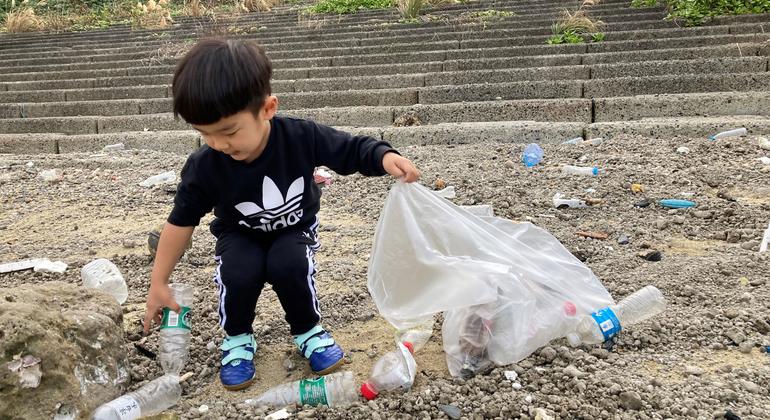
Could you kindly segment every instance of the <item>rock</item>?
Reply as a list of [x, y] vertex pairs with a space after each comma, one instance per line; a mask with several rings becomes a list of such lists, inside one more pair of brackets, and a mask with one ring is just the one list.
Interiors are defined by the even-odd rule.
[[416, 126], [420, 126], [422, 123], [417, 112], [413, 111], [407, 111], [407, 112], [397, 117], [394, 121], [393, 125], [399, 127]]
[[[9, 357], [22, 351], [19, 361], [0, 362], [0, 413], [14, 412], [17, 418], [53, 418], [62, 402], [67, 403], [67, 411], [80, 413], [74, 417], [86, 417], [99, 405], [120, 395], [129, 379], [129, 370], [124, 341], [122, 310], [112, 296], [97, 289], [89, 289], [59, 282], [49, 282], [43, 285], [26, 285], [16, 288], [0, 288], [0, 296], [6, 296], [0, 303], [0, 354]], [[29, 382], [36, 366], [40, 369], [42, 376], [39, 386], [31, 387]], [[20, 382], [21, 376], [11, 373], [20, 360], [21, 365], [16, 371], [27, 376], [24, 380], [27, 386]], [[31, 362], [40, 359], [39, 365]], [[24, 361], [24, 356], [32, 356]]]
[[685, 367], [685, 374], [695, 376], [700, 376], [704, 374], [706, 372], [701, 368], [696, 366], [688, 365], [686, 366]]
[[697, 210], [693, 212], [693, 216], [697, 218], [704, 219], [708, 219], [712, 217], [713, 215], [711, 211]]
[[544, 347], [540, 350], [539, 355], [549, 363], [553, 361], [556, 358], [557, 354], [556, 350], [549, 346], [545, 346], [547, 347]]
[[649, 207], [652, 203], [653, 202], [649, 199], [645, 199], [647, 198], [644, 199], [634, 203], [634, 206], [640, 208], [644, 208]]
[[287, 357], [283, 362], [283, 366], [286, 370], [288, 372], [295, 370], [296, 366], [294, 362], [289, 358]]
[[629, 243], [630, 241], [629, 237], [625, 234], [621, 234], [618, 238], [617, 242], [621, 245], [625, 245]]
[[648, 261], [656, 262], [662, 260], [662, 254], [660, 251], [654, 250], [650, 250], [648, 251], [642, 252], [638, 254], [638, 256]]
[[728, 318], [728, 319], [732, 319], [737, 318], [740, 314], [738, 310], [735, 308], [731, 307], [724, 310], [724, 316]]
[[644, 406], [643, 402], [639, 394], [635, 392], [631, 391], [623, 392], [619, 395], [620, 402], [622, 406], [626, 409], [631, 410], [641, 410]]
[[751, 293], [745, 292], [747, 293], [743, 293], [739, 299], [739, 302], [743, 303], [747, 303], [751, 301], [752, 300], [752, 296]]
[[740, 245], [742, 249], [747, 250], [758, 250], [759, 248], [760, 242], [756, 240], [749, 240], [751, 241], [744, 242]]
[[505, 167], [509, 169], [511, 169], [515, 168], [515, 163], [511, 160], [507, 160], [504, 164]]
[[727, 190], [722, 189], [718, 191], [717, 196], [718, 197], [728, 201], [734, 202], [736, 200], [733, 195], [728, 192]]
[[576, 378], [582, 378], [588, 375], [587, 373], [581, 371], [576, 367], [573, 365], [568, 365], [563, 371], [564, 374], [571, 377]]
[[460, 409], [456, 406], [452, 405], [441, 404], [437, 407], [446, 414], [452, 419], [460, 419], [462, 415], [462, 413]]
[[758, 332], [762, 334], [766, 334], [770, 332], [770, 325], [767, 321], [758, 318], [754, 320], [753, 324], [755, 328]]
[[541, 408], [537, 408], [534, 412], [535, 416], [534, 419], [537, 420], [554, 420], [554, 417], [550, 416], [545, 409]]
[[672, 221], [674, 224], [681, 225], [685, 223], [686, 219], [684, 216], [680, 215], [677, 215], [672, 218]]
[[741, 236], [740, 232], [734, 231], [729, 231], [728, 230], [726, 239], [728, 243], [736, 243], [740, 241]]
[[748, 281], [751, 286], [761, 286], [765, 284], [766, 282], [766, 278], [762, 277], [756, 277]]
[[750, 341], [743, 341], [739, 346], [739, 351], [742, 353], [746, 354], [750, 354], [752, 351], [754, 347], [754, 343]]
[[759, 393], [761, 389], [756, 383], [746, 380], [741, 380], [740, 382], [743, 388], [752, 393]]
[[664, 219], [658, 219], [655, 223], [655, 225], [657, 229], [662, 230], [668, 227], [668, 221]]
[[744, 340], [745, 342], [746, 338], [745, 334], [738, 330], [734, 329], [726, 332], [725, 335], [726, 336], [732, 341], [739, 346]]

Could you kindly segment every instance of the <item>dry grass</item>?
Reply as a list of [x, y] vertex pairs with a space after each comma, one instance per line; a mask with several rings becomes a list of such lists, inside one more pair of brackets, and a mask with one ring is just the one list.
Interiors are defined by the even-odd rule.
[[205, 15], [208, 9], [201, 3], [201, 0], [191, 0], [188, 2], [186, 2], [183, 8], [183, 14], [187, 16], [197, 17], [201, 17]]
[[327, 19], [325, 16], [308, 13], [300, 11], [297, 16], [297, 25], [301, 28], [305, 29], [318, 30], [327, 24]]
[[600, 4], [601, 2], [601, 0], [583, 0], [583, 2], [580, 8], [593, 6]]
[[10, 12], [6, 14], [5, 24], [5, 28], [8, 33], [12, 33], [31, 32], [40, 30], [44, 28], [44, 22], [40, 17], [36, 15], [33, 9], [29, 7], [25, 7]]
[[581, 10], [571, 13], [567, 10], [562, 10], [561, 17], [557, 23], [552, 26], [553, 34], [561, 34], [567, 32], [578, 34], [587, 33], [593, 33], [600, 32], [605, 24], [601, 21], [590, 18], [585, 11]]
[[423, 8], [426, 4], [424, 0], [398, 0], [397, 5], [399, 11], [401, 15], [404, 19], [416, 19], [421, 13]]
[[167, 0], [158, 0], [158, 3], [153, 0], [148, 0], [144, 5], [139, 1], [132, 10], [132, 21], [134, 27], [149, 29], [161, 29], [170, 25], [173, 21], [170, 15], [170, 10], [167, 8], [168, 4]]
[[276, 5], [277, 1], [273, 0], [242, 0], [240, 4], [243, 11], [246, 12], [268, 12]]

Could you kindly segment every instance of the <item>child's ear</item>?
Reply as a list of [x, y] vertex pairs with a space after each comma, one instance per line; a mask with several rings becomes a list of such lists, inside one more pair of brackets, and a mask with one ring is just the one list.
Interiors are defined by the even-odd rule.
[[277, 112], [278, 108], [278, 98], [272, 95], [266, 96], [266, 98], [263, 106], [261, 112], [262, 119], [269, 120], [273, 118]]

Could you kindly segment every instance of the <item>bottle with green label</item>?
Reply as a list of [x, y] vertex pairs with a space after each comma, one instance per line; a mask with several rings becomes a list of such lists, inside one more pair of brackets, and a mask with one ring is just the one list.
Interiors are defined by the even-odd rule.
[[295, 403], [314, 406], [320, 405], [335, 406], [343, 406], [359, 400], [357, 389], [352, 372], [344, 371], [331, 374], [314, 379], [304, 379], [290, 383], [286, 383], [270, 389], [256, 398], [245, 400], [247, 404], [258, 406], [267, 406], [280, 407]]
[[163, 308], [163, 315], [160, 330], [160, 346], [159, 359], [164, 373], [179, 375], [187, 360], [191, 333], [191, 309], [194, 298], [194, 291], [192, 286], [176, 283], [169, 284], [174, 299], [181, 308], [179, 313], [172, 311], [168, 308]]

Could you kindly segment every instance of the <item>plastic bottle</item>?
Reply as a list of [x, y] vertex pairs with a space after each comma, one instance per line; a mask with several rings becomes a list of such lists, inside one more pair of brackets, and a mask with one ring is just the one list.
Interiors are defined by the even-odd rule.
[[601, 171], [598, 167], [581, 167], [570, 165], [564, 165], [562, 168], [562, 173], [572, 175], [593, 176], [597, 176]]
[[627, 297], [617, 304], [606, 307], [589, 315], [582, 317], [578, 323], [575, 331], [566, 335], [570, 345], [575, 347], [581, 344], [597, 344], [608, 340], [620, 332], [622, 328], [645, 320], [662, 312], [665, 308], [665, 300], [660, 290], [653, 286], [647, 286]]
[[747, 129], [742, 127], [743, 128], [739, 128], [718, 133], [709, 137], [709, 139], [713, 141], [718, 139], [737, 136], [743, 136], [747, 135]]
[[762, 253], [766, 252], [768, 248], [768, 244], [770, 243], [770, 223], [767, 228], [763, 235], [763, 238], [760, 245], [760, 251], [758, 252]]
[[104, 146], [103, 151], [106, 152], [111, 152], [124, 151], [126, 146], [122, 143], [115, 143], [117, 144], [112, 144]]
[[152, 186], [176, 182], [176, 176], [175, 172], [171, 171], [167, 171], [157, 175], [152, 176], [139, 183], [140, 186], [145, 187], [152, 187]]
[[187, 361], [191, 331], [191, 308], [194, 300], [193, 287], [186, 284], [172, 283], [168, 285], [174, 299], [181, 308], [180, 313], [173, 312], [168, 308], [163, 308], [163, 314], [160, 330], [159, 360], [164, 372], [168, 374], [179, 374]]
[[577, 145], [581, 144], [585, 141], [582, 136], [581, 137], [577, 137], [563, 142], [560, 144], [565, 145]]
[[92, 416], [92, 420], [131, 420], [146, 416], [158, 414], [176, 404], [181, 397], [182, 389], [179, 383], [179, 377], [175, 375], [165, 375], [149, 382], [139, 389], [102, 405], [96, 409]]
[[409, 342], [397, 343], [397, 349], [386, 354], [379, 359], [375, 364], [370, 378], [362, 384], [360, 390], [363, 397], [368, 400], [373, 400], [382, 392], [395, 390], [397, 389], [408, 390], [414, 382], [416, 371], [416, 363], [412, 355], [413, 352], [412, 343]]
[[81, 268], [81, 277], [86, 288], [95, 288], [103, 290], [115, 297], [119, 304], [123, 304], [127, 300], [128, 294], [127, 286], [125, 281], [117, 266], [107, 259], [100, 258], [90, 262]]
[[569, 208], [586, 208], [588, 207], [587, 203], [583, 200], [577, 199], [565, 199], [563, 194], [557, 192], [553, 197], [553, 206], [558, 209]]
[[492, 366], [492, 362], [489, 358], [487, 347], [491, 338], [491, 331], [492, 321], [484, 318], [475, 312], [469, 315], [460, 332], [459, 340], [461, 353], [461, 357], [460, 376], [465, 379], [470, 378]]
[[246, 404], [258, 406], [274, 406], [278, 407], [296, 403], [315, 406], [319, 405], [340, 406], [358, 401], [358, 395], [352, 372], [344, 371], [331, 374], [314, 379], [304, 379], [280, 385], [270, 389], [256, 398], [245, 400]]
[[411, 343], [413, 352], [416, 352], [422, 349], [429, 340], [432, 335], [433, 331], [434, 318], [431, 316], [423, 320], [416, 321], [413, 327], [402, 330], [396, 332], [395, 338], [395, 342], [398, 343], [406, 342]]
[[522, 154], [522, 160], [524, 164], [528, 167], [532, 167], [538, 164], [542, 161], [544, 153], [542, 149], [539, 145], [535, 143], [531, 143], [526, 146]]

